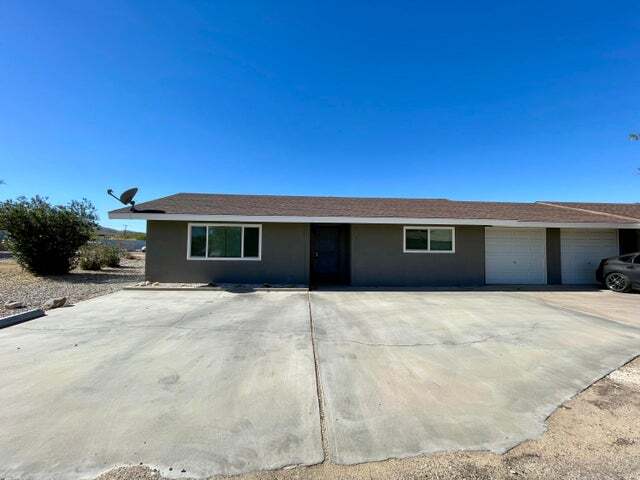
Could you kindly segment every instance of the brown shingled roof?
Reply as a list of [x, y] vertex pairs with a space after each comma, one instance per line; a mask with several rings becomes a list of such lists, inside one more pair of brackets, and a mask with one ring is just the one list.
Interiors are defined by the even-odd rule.
[[545, 202], [546, 204], [575, 209], [583, 211], [594, 212], [619, 216], [640, 221], [640, 203], [594, 203], [572, 202]]
[[[368, 198], [348, 197], [249, 195], [180, 193], [170, 196], [138, 204], [135, 209], [143, 216], [145, 210], [157, 213], [195, 215], [285, 216], [308, 217], [329, 217], [404, 218], [425, 218], [513, 220], [527, 222], [586, 223], [638, 223], [639, 221], [577, 209], [557, 207], [549, 204], [532, 203], [458, 201], [439, 199]], [[110, 213], [130, 213], [129, 208], [123, 208]]]

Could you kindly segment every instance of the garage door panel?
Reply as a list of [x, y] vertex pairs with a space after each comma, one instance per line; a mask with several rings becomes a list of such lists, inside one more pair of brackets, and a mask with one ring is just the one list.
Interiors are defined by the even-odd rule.
[[546, 284], [546, 229], [514, 228], [497, 228], [487, 227], [485, 231], [485, 278], [487, 284]]
[[612, 229], [600, 230], [578, 229], [561, 229], [561, 260], [562, 284], [595, 284], [595, 272], [600, 262], [604, 258], [618, 255], [619, 251], [617, 230]]

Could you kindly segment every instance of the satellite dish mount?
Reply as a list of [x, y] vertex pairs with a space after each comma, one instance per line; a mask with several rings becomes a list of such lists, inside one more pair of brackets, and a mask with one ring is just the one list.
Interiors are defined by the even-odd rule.
[[115, 194], [114, 196], [112, 188], [107, 190], [107, 194], [115, 198], [123, 204], [126, 205], [131, 205], [130, 211], [135, 211], [135, 202], [133, 199], [137, 192], [139, 188], [135, 187], [129, 189], [124, 192], [118, 198]]

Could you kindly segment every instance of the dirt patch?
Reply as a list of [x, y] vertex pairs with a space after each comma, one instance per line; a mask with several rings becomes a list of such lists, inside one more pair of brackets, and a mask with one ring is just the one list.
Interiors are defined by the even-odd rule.
[[98, 477], [98, 479], [103, 480], [158, 480], [162, 479], [157, 470], [144, 466], [133, 466], [131, 467], [119, 467], [112, 470], [105, 474]]
[[[66, 275], [46, 276], [36, 276], [24, 270], [6, 253], [0, 256], [0, 317], [27, 309], [39, 307], [49, 298], [66, 296], [71, 304], [78, 301], [110, 293], [144, 280], [144, 254], [135, 254], [133, 259], [123, 259], [119, 268], [104, 268], [100, 271], [85, 271], [77, 269]], [[9, 301], [19, 301], [25, 303], [26, 309], [9, 310], [4, 308], [4, 304]]]
[[[590, 387], [557, 410], [547, 421], [547, 430], [540, 438], [525, 442], [503, 455], [481, 452], [446, 453], [347, 466], [325, 463], [310, 467], [300, 467], [228, 477], [218, 476], [213, 479], [231, 478], [237, 480], [294, 480], [311, 479], [324, 480], [340, 478], [345, 480], [380, 479], [478, 480], [523, 478], [528, 479], [640, 479], [640, 357]], [[142, 466], [117, 468], [100, 476], [99, 480], [158, 480], [162, 478], [156, 470]]]

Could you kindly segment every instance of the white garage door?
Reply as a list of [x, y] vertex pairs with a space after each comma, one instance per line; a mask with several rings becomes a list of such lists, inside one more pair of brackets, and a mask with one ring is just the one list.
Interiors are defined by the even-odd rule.
[[501, 228], [487, 227], [485, 231], [485, 279], [487, 284], [546, 284], [546, 229], [516, 228]]
[[567, 284], [590, 284], [595, 283], [595, 272], [600, 262], [604, 258], [618, 255], [619, 251], [617, 230], [561, 229], [561, 263], [562, 283]]

